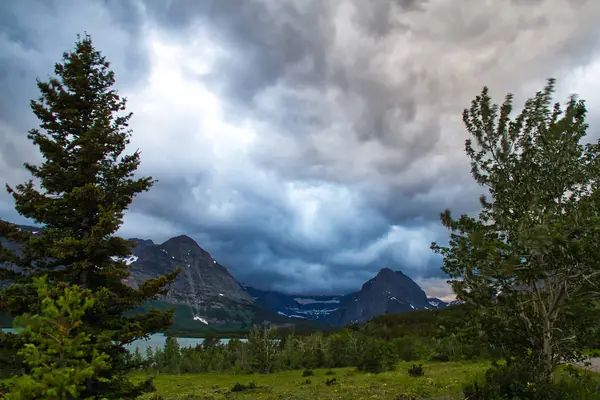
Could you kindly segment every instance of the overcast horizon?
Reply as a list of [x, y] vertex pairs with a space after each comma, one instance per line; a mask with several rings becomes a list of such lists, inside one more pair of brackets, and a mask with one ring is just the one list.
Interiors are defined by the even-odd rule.
[[[415, 280], [429, 295], [451, 300], [452, 293], [440, 268], [442, 259], [430, 250], [431, 241], [446, 242], [449, 234], [439, 223], [439, 214], [448, 207], [454, 215], [478, 212], [481, 189], [473, 182], [463, 144], [468, 135], [462, 124], [462, 111], [486, 84], [495, 103], [502, 102], [506, 93], [514, 93], [516, 111], [552, 77], [558, 79], [555, 100], [564, 103], [573, 92], [586, 101], [588, 109], [588, 140], [597, 140], [600, 102], [600, 2], [592, 0], [423, 0], [383, 0], [375, 2], [356, 0], [176, 0], [168, 2], [157, 0], [26, 0], [0, 3], [0, 184], [19, 185], [30, 178], [22, 163], [40, 161], [39, 151], [27, 138], [27, 131], [39, 125], [28, 104], [39, 95], [35, 79], [47, 80], [63, 52], [71, 50], [79, 34], [87, 33], [115, 70], [117, 90], [128, 100], [133, 136], [127, 151], [142, 150], [138, 176], [151, 176], [159, 181], [152, 189], [136, 198], [118, 235], [151, 239], [158, 243], [183, 233], [193, 238], [240, 281], [256, 287], [294, 293], [346, 293], [356, 290], [383, 267], [400, 270]], [[16, 214], [11, 197], [0, 189], [0, 218], [19, 223], [31, 223]]]

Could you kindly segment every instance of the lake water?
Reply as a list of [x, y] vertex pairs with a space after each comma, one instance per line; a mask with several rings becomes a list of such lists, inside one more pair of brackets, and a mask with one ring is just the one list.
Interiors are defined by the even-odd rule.
[[[135, 351], [136, 347], [139, 347], [143, 354], [148, 347], [152, 347], [154, 350], [158, 347], [162, 348], [165, 345], [167, 336], [161, 333], [157, 333], [150, 336], [149, 340], [137, 340], [130, 344], [126, 346], [130, 351]], [[181, 348], [182, 347], [193, 347], [203, 342], [204, 338], [182, 338], [178, 337], [177, 340]], [[10, 332], [14, 333], [17, 331], [13, 329], [2, 329], [3, 332]], [[226, 343], [231, 339], [223, 338], [225, 339], [220, 339], [222, 343]], [[239, 339], [243, 341], [246, 341], [246, 339]]]
[[[137, 340], [127, 346], [130, 351], [135, 351], [135, 349], [138, 345], [143, 354], [148, 347], [155, 349], [158, 347], [162, 348], [165, 345], [167, 336], [166, 336], [161, 333], [157, 333], [150, 336], [149, 340]], [[193, 347], [203, 342], [204, 338], [185, 338], [177, 337], [177, 340], [181, 348], [182, 347]], [[221, 343], [226, 343], [231, 339], [225, 338], [220, 338]], [[242, 341], [246, 341], [246, 339], [239, 339]]]

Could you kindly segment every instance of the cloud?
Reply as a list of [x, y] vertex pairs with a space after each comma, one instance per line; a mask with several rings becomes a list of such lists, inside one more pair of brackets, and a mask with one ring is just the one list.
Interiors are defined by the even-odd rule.
[[[37, 1], [0, 3], [0, 167], [0, 180], [15, 184], [28, 179], [20, 164], [40, 156], [24, 137], [27, 129], [36, 126], [27, 101], [37, 95], [34, 78], [47, 76], [63, 51], [71, 48], [76, 34], [87, 30], [114, 67], [120, 92], [128, 98], [134, 134], [130, 148], [142, 150], [141, 173], [159, 179], [153, 190], [136, 198], [120, 233], [163, 241], [176, 234], [188, 234], [240, 279], [253, 285], [293, 292], [345, 292], [355, 290], [384, 266], [402, 270], [423, 284], [430, 295], [447, 296], [449, 292], [440, 269], [441, 260], [429, 250], [430, 242], [448, 238], [437, 218], [446, 207], [457, 213], [477, 211], [480, 188], [473, 183], [463, 148], [465, 136], [460, 114], [485, 84], [499, 102], [507, 92], [515, 93], [517, 106], [543, 86], [547, 77], [558, 77], [560, 100], [575, 90], [590, 101], [590, 133], [597, 131], [596, 94], [600, 4], [590, 0], [551, 0], [498, 2], [434, 0], [335, 1], [327, 2], [302, 0], [140, 1]], [[12, 219], [9, 197], [0, 193], [0, 213]]]
[[424, 279], [417, 279], [416, 282], [418, 285], [424, 288], [426, 292], [428, 297], [435, 297], [441, 300], [446, 302], [450, 302], [456, 300], [456, 296], [453, 291], [451, 287], [447, 282], [447, 279], [441, 278], [428, 278]]

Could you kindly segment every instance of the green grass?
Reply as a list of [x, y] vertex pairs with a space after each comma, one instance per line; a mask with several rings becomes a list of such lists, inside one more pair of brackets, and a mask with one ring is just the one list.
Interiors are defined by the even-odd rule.
[[[159, 375], [155, 377], [156, 394], [146, 395], [146, 399], [182, 400], [204, 399], [208, 400], [227, 399], [274, 399], [299, 400], [318, 399], [322, 400], [339, 399], [349, 400], [356, 399], [387, 399], [392, 400], [403, 394], [426, 398], [450, 399], [461, 398], [463, 385], [482, 375], [488, 367], [488, 363], [466, 363], [451, 362], [447, 363], [423, 363], [425, 375], [417, 378], [409, 376], [407, 372], [412, 363], [400, 363], [396, 371], [377, 374], [360, 373], [351, 368], [334, 369], [335, 375], [326, 375], [327, 369], [316, 369], [311, 377], [302, 377], [302, 370], [287, 371], [266, 375], [203, 374]], [[253, 381], [259, 388], [242, 392], [231, 393], [231, 388], [237, 383], [246, 385]], [[324, 381], [336, 377], [337, 384], [327, 386]], [[310, 378], [311, 384], [303, 383]]]
[[600, 349], [586, 349], [584, 352], [584, 353], [586, 356], [595, 357], [599, 357], [600, 355]]

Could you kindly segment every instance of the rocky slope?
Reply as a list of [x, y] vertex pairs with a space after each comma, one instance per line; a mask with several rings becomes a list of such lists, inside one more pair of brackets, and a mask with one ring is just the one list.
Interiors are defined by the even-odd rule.
[[[171, 287], [167, 295], [158, 300], [149, 302], [136, 311], [142, 311], [153, 308], [158, 309], [175, 309], [174, 323], [171, 328], [180, 331], [216, 329], [245, 329], [257, 324], [261, 324], [300, 329], [320, 329], [327, 326], [310, 321], [285, 317], [257, 304], [247, 292], [224, 267], [215, 260], [190, 237], [184, 235], [172, 238], [161, 244], [156, 244], [151, 240], [137, 239], [128, 239], [138, 244], [133, 248], [132, 255], [123, 259], [130, 267], [131, 275], [126, 282], [134, 287], [147, 279], [156, 277], [182, 266], [183, 272]], [[19, 246], [0, 237], [0, 244], [19, 253]], [[40, 228], [20, 226], [37, 234], [42, 234]], [[10, 319], [7, 326], [2, 327], [10, 327]]]
[[[176, 308], [174, 329], [187, 330], [218, 326], [227, 329], [247, 328], [256, 323], [272, 324], [303, 329], [322, 328], [327, 325], [342, 326], [349, 323], [366, 321], [378, 315], [446, 307], [447, 303], [435, 298], [427, 298], [426, 294], [412, 279], [400, 272], [384, 268], [372, 279], [365, 283], [360, 291], [344, 295], [318, 295], [314, 296], [294, 295], [242, 286], [229, 272], [191, 238], [184, 234], [170, 239], [159, 245], [150, 240], [135, 238], [129, 239], [137, 244], [125, 261], [130, 265], [132, 275], [126, 282], [134, 287], [147, 279], [157, 277], [182, 266], [183, 273], [178, 277], [165, 297], [147, 304], [143, 308]], [[0, 238], [2, 245], [18, 251], [18, 247]], [[26, 229], [39, 234], [40, 228], [21, 226]]]
[[[171, 239], [161, 244], [154, 244], [151, 240], [129, 239], [139, 244], [133, 250], [133, 255], [125, 260], [131, 265], [131, 276], [126, 283], [134, 287], [147, 279], [156, 277], [181, 267], [183, 272], [171, 287], [168, 294], [161, 299], [166, 302], [189, 307], [193, 320], [206, 324], [229, 324], [240, 322], [240, 317], [239, 309], [248, 309], [252, 303], [252, 299], [229, 272], [188, 236], [182, 235]], [[210, 310], [215, 308], [230, 312], [217, 316]]]
[[351, 323], [358, 323], [367, 321], [378, 315], [399, 313], [417, 310], [423, 310], [441, 308], [446, 304], [437, 299], [429, 299], [423, 290], [409, 277], [399, 271], [393, 271], [388, 268], [384, 268], [372, 279], [364, 283], [360, 291], [348, 296], [338, 309], [331, 313], [325, 318], [325, 322], [335, 326], [341, 326]]

